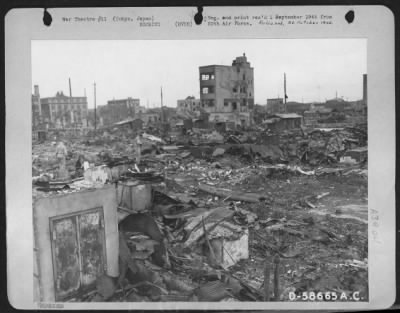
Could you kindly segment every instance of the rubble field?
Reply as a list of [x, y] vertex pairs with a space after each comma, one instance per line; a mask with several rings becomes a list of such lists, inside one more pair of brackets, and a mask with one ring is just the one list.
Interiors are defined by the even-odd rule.
[[[99, 276], [93, 289], [75, 295], [68, 301], [108, 301], [112, 302], [171, 301], [284, 301], [300, 300], [306, 293], [309, 301], [315, 301], [314, 294], [318, 301], [333, 301], [327, 294], [337, 294], [340, 301], [368, 301], [368, 161], [364, 153], [367, 149], [366, 127], [353, 129], [294, 131], [277, 135], [264, 132], [219, 134], [215, 132], [194, 132], [173, 140], [148, 134], [144, 139], [141, 161], [136, 163], [133, 136], [122, 136], [118, 133], [98, 135], [94, 138], [67, 142], [67, 166], [71, 179], [63, 182], [57, 181], [57, 163], [53, 155], [55, 143], [48, 142], [33, 144], [33, 198], [69, 193], [92, 188], [100, 188], [104, 184], [130, 181], [139, 184], [150, 184], [152, 189], [152, 205], [144, 212], [130, 212], [130, 208], [118, 208], [120, 217], [119, 238], [120, 277]], [[76, 173], [75, 162], [79, 154], [91, 166], [82, 173]], [[350, 296], [357, 291], [357, 299]]]

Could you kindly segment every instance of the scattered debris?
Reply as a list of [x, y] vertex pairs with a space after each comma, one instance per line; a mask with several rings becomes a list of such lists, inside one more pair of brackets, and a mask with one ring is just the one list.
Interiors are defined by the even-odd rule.
[[364, 298], [368, 298], [368, 240], [365, 208], [367, 207], [367, 131], [361, 127], [334, 129], [300, 129], [286, 130], [279, 133], [260, 125], [253, 129], [238, 131], [227, 130], [223, 131], [195, 128], [186, 131], [184, 135], [165, 136], [161, 131], [146, 131], [143, 135], [140, 162], [135, 157], [134, 133], [125, 134], [120, 128], [66, 143], [65, 172], [61, 176], [55, 153], [56, 143], [42, 141], [35, 144], [32, 151], [33, 199], [60, 194], [69, 194], [110, 184], [115, 186], [119, 227], [119, 277], [98, 276], [92, 288], [71, 297], [69, 301], [127, 301], [131, 302], [156, 301], [288, 301], [290, 292], [357, 290]]

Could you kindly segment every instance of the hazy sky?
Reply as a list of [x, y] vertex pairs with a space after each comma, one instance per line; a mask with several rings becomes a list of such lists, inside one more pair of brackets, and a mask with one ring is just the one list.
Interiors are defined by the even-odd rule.
[[160, 87], [163, 86], [164, 105], [176, 107], [176, 100], [191, 96], [200, 97], [198, 67], [211, 64], [230, 65], [233, 59], [245, 53], [254, 70], [255, 102], [259, 104], [265, 104], [267, 98], [283, 97], [283, 73], [286, 72], [288, 101], [321, 101], [334, 98], [337, 91], [339, 97], [350, 100], [362, 99], [362, 76], [367, 70], [366, 39], [235, 39], [231, 40], [162, 40], [102, 41], [64, 40], [32, 41], [32, 91], [35, 84], [39, 85], [41, 97], [54, 96], [58, 90], [69, 94], [68, 78], [72, 78], [72, 96], [83, 96], [85, 88], [89, 107], [94, 107], [93, 85], [96, 81], [97, 97], [97, 105], [107, 104], [107, 100], [131, 97], [140, 99], [141, 105], [152, 107], [160, 105]]

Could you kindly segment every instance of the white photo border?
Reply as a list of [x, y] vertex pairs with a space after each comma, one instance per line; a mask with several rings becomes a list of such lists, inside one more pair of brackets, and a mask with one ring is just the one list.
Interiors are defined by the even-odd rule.
[[[17, 309], [35, 309], [47, 307], [33, 302], [33, 238], [32, 215], [31, 159], [31, 91], [32, 87], [31, 66], [31, 40], [136, 40], [141, 39], [164, 40], [184, 39], [191, 40], [211, 39], [302, 38], [367, 38], [368, 106], [368, 138], [369, 144], [368, 159], [369, 259], [369, 302], [326, 302], [322, 303], [276, 302], [236, 302], [162, 303], [65, 303], [57, 305], [48, 304], [49, 308], [114, 310], [119, 309], [197, 309], [234, 309], [238, 310], [285, 309], [307, 310], [316, 309], [358, 310], [381, 309], [392, 305], [396, 295], [395, 276], [395, 126], [394, 15], [386, 6], [275, 6], [255, 7], [204, 7], [203, 13], [218, 16], [229, 14], [255, 14], [263, 11], [282, 15], [299, 14], [328, 14], [333, 16], [333, 25], [305, 25], [293, 27], [269, 28], [255, 25], [249, 28], [211, 28], [204, 24], [199, 26], [194, 24], [192, 28], [176, 28], [174, 21], [192, 21], [197, 11], [196, 7], [152, 8], [63, 8], [48, 9], [54, 20], [49, 28], [43, 24], [43, 9], [14, 9], [8, 12], [5, 18], [6, 144], [6, 184], [7, 272], [8, 300]], [[157, 28], [142, 28], [130, 23], [115, 22], [99, 23], [66, 23], [62, 21], [62, 16], [105, 16], [112, 20], [114, 16], [128, 16], [150, 15], [162, 25]], [[343, 17], [350, 9], [355, 11], [355, 20], [350, 25]], [[371, 227], [371, 216], [380, 222]], [[22, 277], [24, 284], [19, 283]]]

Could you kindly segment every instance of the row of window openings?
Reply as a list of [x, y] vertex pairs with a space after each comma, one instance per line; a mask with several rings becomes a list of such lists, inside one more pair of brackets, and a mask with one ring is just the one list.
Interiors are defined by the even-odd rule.
[[[247, 92], [247, 88], [245, 87], [239, 87], [237, 88], [235, 87], [231, 90], [236, 93], [237, 92], [241, 93], [245, 93]], [[251, 97], [251, 92], [249, 94]]]
[[72, 114], [76, 115], [86, 115], [86, 112], [84, 112], [76, 110], [70, 110], [66, 111], [62, 110], [56, 110], [51, 112], [53, 113], [51, 114], [65, 114], [63, 115], [71, 114], [70, 112], [72, 112]]
[[53, 99], [49, 101], [43, 101], [41, 102], [44, 104], [46, 104], [46, 102], [49, 104], [60, 103], [60, 104], [67, 103], [72, 103], [85, 104], [85, 102], [80, 99], [72, 98], [71, 100], [69, 97], [66, 99]]
[[54, 106], [50, 107], [55, 111], [62, 110], [72, 110], [70, 109], [79, 110], [86, 110], [87, 108], [86, 106], [74, 105], [64, 105], [60, 106]]
[[[205, 94], [213, 93], [214, 92], [214, 88], [212, 87], [203, 87], [202, 89], [202, 93]], [[231, 90], [234, 92], [238, 92], [238, 89], [240, 93], [246, 93], [247, 89], [245, 87], [241, 87], [237, 88], [236, 87]], [[250, 91], [250, 95], [251, 97], [251, 93]]]
[[209, 74], [202, 74], [201, 76], [201, 80], [205, 81], [206, 80], [213, 80], [215, 79], [215, 75], [211, 73]]
[[[239, 102], [236, 102], [224, 101], [224, 106], [227, 106], [232, 105], [232, 107], [234, 110], [237, 109]], [[201, 106], [203, 107], [207, 106], [209, 107], [213, 107], [214, 105], [214, 101], [209, 101], [207, 102], [203, 102]], [[244, 102], [240, 104], [242, 105], [240, 106], [246, 106], [246, 102]]]
[[[214, 92], [214, 88], [210, 87], [203, 87], [202, 90], [202, 94], [210, 94]], [[242, 93], [246, 93], [246, 88], [244, 87], [239, 87], [239, 92]], [[237, 88], [233, 88], [232, 92], [237, 92], [238, 90]], [[251, 92], [249, 92], [249, 96], [251, 97], [252, 96]]]
[[79, 106], [75, 106], [74, 105], [70, 106], [55, 106], [51, 108], [55, 111], [60, 110], [69, 110], [73, 109], [82, 111], [88, 109], [85, 107]]
[[[73, 115], [80, 116], [86, 115], [86, 112], [82, 112], [77, 110], [75, 111], [76, 110], [71, 110], [65, 111], [59, 110], [61, 111], [52, 111], [52, 114], [59, 115], [59, 114], [66, 115], [71, 114], [71, 111]], [[46, 112], [50, 112], [48, 111], [43, 111]]]
[[[201, 79], [202, 81], [213, 80], [215, 79], [215, 75], [213, 73], [210, 73], [206, 74], [201, 74]], [[242, 79], [245, 80], [246, 80], [246, 76], [247, 75], [243, 74]]]
[[182, 104], [182, 103], [178, 105], [181, 107], [186, 107], [187, 109], [188, 106], [193, 107], [199, 106], [199, 103], [190, 104], [186, 103]]

